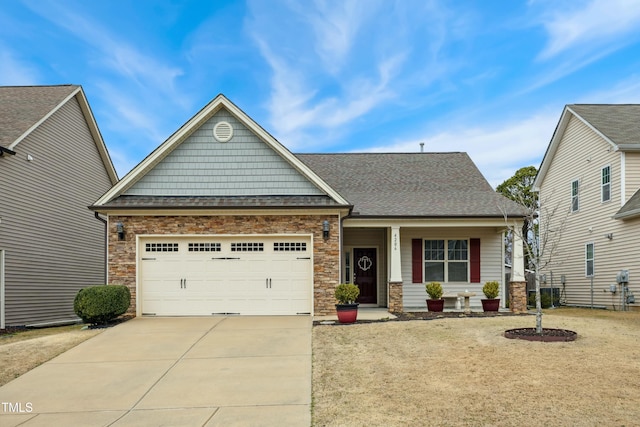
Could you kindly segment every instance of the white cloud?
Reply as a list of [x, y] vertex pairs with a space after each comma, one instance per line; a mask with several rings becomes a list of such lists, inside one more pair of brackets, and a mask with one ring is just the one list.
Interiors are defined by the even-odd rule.
[[578, 100], [577, 103], [593, 103], [616, 104], [636, 104], [640, 103], [640, 75], [635, 75], [617, 83], [611, 87], [607, 87], [600, 90], [585, 95]]
[[6, 46], [0, 45], [0, 85], [16, 86], [27, 85], [33, 85], [38, 84], [38, 74], [33, 66], [21, 60], [9, 49]]
[[[166, 63], [164, 60], [142, 52], [129, 42], [103, 26], [99, 21], [80, 14], [72, 7], [50, 2], [29, 6], [33, 11], [57, 26], [62, 28], [79, 40], [94, 49], [87, 51], [87, 61], [96, 71], [96, 75], [106, 80], [113, 80], [114, 77], [121, 82], [121, 86], [140, 91], [138, 95], [141, 105], [147, 105], [155, 99], [172, 99], [172, 105], [177, 105], [185, 108], [190, 107], [188, 100], [175, 88], [175, 80], [184, 73], [180, 68]], [[116, 74], [109, 76], [109, 71]]]
[[322, 61], [325, 69], [334, 74], [341, 70], [354, 44], [357, 35], [370, 13], [378, 7], [375, 1], [348, 1], [340, 2], [316, 0], [316, 10], [307, 16], [315, 35], [316, 50]]
[[373, 147], [365, 151], [378, 152], [419, 152], [421, 142], [425, 143], [424, 152], [450, 152], [454, 151], [467, 152], [489, 182], [494, 188], [512, 175], [521, 167], [532, 165], [538, 167], [553, 133], [561, 111], [561, 109], [548, 111], [542, 110], [527, 117], [514, 119], [509, 122], [488, 124], [484, 126], [465, 126], [458, 123], [452, 123], [447, 126], [460, 131], [447, 131], [402, 141], [398, 141], [392, 144]]
[[640, 8], [636, 2], [627, 0], [592, 0], [582, 7], [576, 8], [574, 3], [570, 3], [575, 7], [571, 11], [557, 9], [557, 2], [551, 2], [556, 9], [546, 20], [543, 24], [548, 34], [549, 38], [547, 45], [540, 55], [540, 59], [549, 59], [558, 55], [576, 49], [596, 53], [604, 45], [615, 43], [620, 47], [632, 41], [629, 37], [630, 33], [635, 31], [640, 24]]
[[[293, 149], [307, 148], [319, 140], [311, 134], [333, 135], [353, 132], [354, 123], [361, 118], [366, 120], [374, 111], [391, 105], [390, 100], [412, 106], [428, 104], [436, 91], [428, 92], [428, 87], [449, 70], [449, 61], [442, 58], [441, 51], [449, 41], [451, 31], [458, 38], [463, 38], [464, 19], [451, 14], [432, 1], [412, 8], [404, 2], [327, 2], [318, 0], [310, 7], [302, 7], [292, 2], [277, 5], [275, 10], [265, 7], [263, 2], [248, 3], [252, 14], [246, 26], [271, 71], [271, 96], [266, 105], [274, 135]], [[273, 23], [283, 14], [290, 17], [274, 28]]]

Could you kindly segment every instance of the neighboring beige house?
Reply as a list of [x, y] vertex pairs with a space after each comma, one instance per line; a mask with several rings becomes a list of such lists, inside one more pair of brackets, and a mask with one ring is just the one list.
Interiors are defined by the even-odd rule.
[[[138, 315], [206, 315], [228, 313], [261, 315], [330, 314], [335, 312], [334, 286], [345, 281], [359, 284], [361, 306], [386, 307], [394, 311], [426, 307], [424, 281], [441, 280], [448, 292], [469, 290], [479, 293], [471, 302], [478, 307], [483, 281], [499, 280], [505, 295], [502, 234], [505, 228], [505, 211], [511, 222], [522, 224], [522, 208], [495, 192], [465, 153], [354, 154], [293, 154], [223, 95], [218, 95], [90, 207], [108, 217], [109, 283], [129, 285], [133, 295], [132, 310]], [[524, 272], [521, 256], [517, 271]]]
[[0, 87], [0, 186], [2, 193], [0, 200], [0, 327], [19, 325], [41, 325], [78, 320], [73, 309], [73, 300], [78, 290], [84, 286], [105, 283], [105, 224], [97, 219], [86, 207], [118, 181], [116, 174], [82, 88], [75, 85], [54, 86]]
[[[565, 107], [545, 155], [534, 183], [534, 188], [539, 192], [541, 204], [541, 227], [562, 234], [556, 239], [557, 247], [551, 263], [545, 271], [547, 282], [541, 286], [551, 286], [550, 280], [553, 275], [553, 285], [559, 288], [562, 300], [571, 305], [596, 306], [619, 309], [623, 306], [621, 288], [618, 284], [614, 294], [610, 290], [621, 270], [629, 270], [628, 286], [632, 293], [640, 291], [640, 259], [637, 255], [640, 251], [640, 105], [587, 105], [573, 104]], [[639, 304], [630, 304], [630, 308], [639, 308]], [[557, 208], [556, 214], [547, 213]]]

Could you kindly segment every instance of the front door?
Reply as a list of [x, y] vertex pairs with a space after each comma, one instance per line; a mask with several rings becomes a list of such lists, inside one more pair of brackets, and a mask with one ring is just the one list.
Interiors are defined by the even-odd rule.
[[358, 302], [368, 304], [368, 303], [375, 304], [377, 301], [377, 259], [376, 248], [354, 248], [354, 264], [355, 276], [354, 283], [358, 285], [360, 292]]

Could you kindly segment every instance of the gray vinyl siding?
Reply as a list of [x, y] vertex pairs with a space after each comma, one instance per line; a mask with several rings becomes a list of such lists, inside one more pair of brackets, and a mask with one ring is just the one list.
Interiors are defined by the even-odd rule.
[[[73, 309], [73, 300], [79, 288], [104, 282], [105, 249], [104, 226], [87, 207], [112, 186], [76, 98], [72, 98], [46, 121], [15, 147], [16, 155], [0, 157], [0, 185], [3, 190], [0, 205], [0, 249], [5, 250], [5, 325], [26, 325], [76, 319]], [[33, 161], [27, 161], [27, 155], [33, 156]]]
[[[387, 231], [384, 229], [362, 228], [363, 229], [345, 228], [343, 234], [343, 247], [348, 247], [352, 254], [353, 248], [377, 248], [377, 264], [378, 268], [377, 275], [377, 303], [379, 307], [387, 307], [387, 286], [388, 282], [387, 265], [388, 261], [387, 257], [386, 242]], [[345, 272], [345, 265], [344, 252], [343, 250], [342, 271]], [[346, 280], [345, 276], [342, 280]]]
[[[542, 229], [563, 230], [557, 249], [544, 273], [549, 277], [553, 271], [554, 286], [561, 287], [560, 278], [563, 274], [567, 280], [564, 289], [567, 304], [591, 305], [593, 296], [593, 305], [611, 308], [619, 306], [619, 294], [613, 295], [607, 291], [610, 284], [615, 283], [616, 273], [621, 269], [628, 269], [630, 273], [630, 289], [640, 295], [640, 258], [636, 257], [640, 250], [640, 219], [623, 221], [612, 218], [620, 208], [621, 204], [637, 190], [640, 184], [637, 172], [631, 170], [637, 167], [636, 153], [621, 153], [610, 149], [610, 144], [577, 119], [571, 118], [555, 153], [540, 191]], [[601, 199], [601, 169], [608, 164], [611, 168], [611, 201], [603, 203]], [[570, 202], [570, 183], [576, 179], [580, 179], [580, 208], [578, 212], [568, 213]], [[591, 278], [586, 276], [585, 265], [585, 248], [588, 243], [594, 243], [594, 271], [592, 295]], [[625, 175], [627, 197], [621, 194], [622, 173]], [[626, 171], [622, 169], [622, 155], [626, 155]], [[555, 215], [547, 215], [557, 206], [561, 207]], [[608, 233], [613, 233], [613, 240], [606, 237]]]
[[[278, 154], [226, 110], [221, 109], [192, 134], [157, 165], [126, 191], [125, 195], [166, 196], [243, 196], [266, 195], [320, 195], [324, 194]], [[213, 132], [214, 126], [221, 121], [226, 121], [234, 127], [232, 140], [223, 143], [214, 139]]]
[[[625, 178], [625, 193], [622, 202], [619, 197], [613, 200], [620, 204], [623, 204], [633, 196], [640, 187], [640, 153], [634, 152], [624, 152]], [[620, 179], [616, 179], [615, 184], [619, 184]]]
[[481, 289], [486, 281], [498, 281], [500, 285], [500, 293], [501, 303], [504, 307], [505, 286], [502, 271], [504, 263], [502, 253], [502, 234], [496, 228], [481, 228], [477, 229], [471, 228], [410, 228], [401, 230], [401, 255], [403, 286], [403, 305], [407, 310], [416, 309], [426, 310], [426, 302], [427, 296], [424, 283], [416, 284], [412, 283], [412, 239], [463, 239], [480, 238], [481, 283], [442, 282], [444, 294], [455, 294], [466, 291], [475, 292], [477, 296], [469, 298], [471, 307], [481, 307], [481, 300], [484, 296]]

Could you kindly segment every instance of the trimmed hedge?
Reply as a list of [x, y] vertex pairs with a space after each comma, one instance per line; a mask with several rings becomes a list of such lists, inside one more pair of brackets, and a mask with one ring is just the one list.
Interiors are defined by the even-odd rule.
[[77, 294], [74, 301], [74, 311], [85, 323], [96, 324], [103, 324], [125, 313], [129, 307], [131, 298], [129, 288], [123, 285], [98, 285], [81, 289]]

